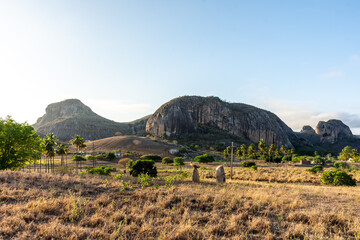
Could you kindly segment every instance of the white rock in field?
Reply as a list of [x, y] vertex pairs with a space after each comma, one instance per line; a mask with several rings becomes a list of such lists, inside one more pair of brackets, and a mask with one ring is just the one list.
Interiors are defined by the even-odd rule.
[[217, 183], [221, 183], [219, 184], [225, 183], [225, 174], [224, 167], [221, 165], [217, 167], [216, 170], [216, 179]]

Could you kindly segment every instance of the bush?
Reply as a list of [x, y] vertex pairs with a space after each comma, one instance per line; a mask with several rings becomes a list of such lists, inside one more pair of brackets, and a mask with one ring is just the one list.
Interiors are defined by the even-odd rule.
[[90, 155], [85, 158], [88, 160], [95, 160], [95, 156]]
[[324, 172], [321, 176], [321, 183], [324, 184], [328, 184], [338, 186], [344, 185], [347, 186], [356, 186], [356, 181], [351, 177], [353, 176], [348, 174], [344, 171], [338, 170], [332, 170], [334, 171], [330, 171]]
[[194, 162], [195, 161], [199, 163], [203, 163], [214, 162], [215, 160], [213, 156], [209, 154], [204, 154], [202, 155], [197, 156], [194, 158]]
[[241, 166], [244, 167], [249, 167], [256, 166], [256, 163], [253, 161], [243, 161], [242, 163], [241, 161]]
[[256, 171], [258, 167], [257, 165], [252, 165], [251, 168]]
[[177, 157], [173, 159], [175, 167], [176, 166], [183, 166], [184, 164], [184, 158], [182, 157]]
[[319, 165], [315, 165], [317, 166], [314, 166], [311, 168], [306, 171], [313, 173], [314, 174], [321, 172], [322, 170], [323, 172], [323, 166]]
[[182, 154], [187, 152], [186, 148], [183, 146], [182, 145], [179, 149], [179, 153], [183, 153]]
[[106, 159], [106, 154], [104, 153], [96, 155], [95, 154], [95, 159], [98, 160], [102, 160]]
[[162, 158], [161, 156], [153, 154], [146, 154], [148, 155], [144, 155], [140, 157], [140, 159], [145, 160], [152, 160], [156, 162], [161, 162]]
[[170, 157], [166, 157], [162, 159], [162, 164], [170, 164], [174, 162], [173, 159], [170, 158]]
[[286, 155], [282, 157], [282, 161], [285, 161], [283, 162], [287, 161], [291, 161], [292, 159], [293, 158], [289, 155]]
[[320, 164], [324, 165], [326, 161], [325, 160], [325, 159], [320, 156], [316, 156], [313, 158], [313, 162], [316, 164]]
[[340, 169], [338, 168], [344, 169], [349, 168], [349, 165], [345, 162], [335, 162], [334, 165], [335, 168]]
[[152, 177], [156, 177], [157, 175], [157, 169], [155, 166], [155, 162], [152, 160], [138, 160], [134, 162], [129, 160], [128, 165], [130, 175], [136, 177], [140, 175], [141, 174], [147, 174]]
[[115, 158], [116, 156], [114, 152], [110, 152], [106, 154], [106, 158], [110, 160], [116, 159]]
[[86, 171], [90, 174], [106, 175], [110, 175], [112, 170], [112, 168], [103, 166], [99, 167], [93, 168], [90, 168]]
[[127, 163], [130, 161], [132, 161], [132, 159], [128, 158], [123, 158], [119, 160], [118, 163], [118, 164], [123, 166], [126, 167]]
[[72, 161], [85, 161], [87, 160], [83, 157], [77, 154], [74, 154], [72, 158]]

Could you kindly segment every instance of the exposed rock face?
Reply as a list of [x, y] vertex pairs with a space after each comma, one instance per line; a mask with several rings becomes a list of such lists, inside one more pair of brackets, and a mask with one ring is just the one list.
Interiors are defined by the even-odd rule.
[[[66, 141], [72, 138], [76, 133], [88, 140], [100, 139], [117, 135], [134, 134], [136, 127], [134, 123], [128, 124], [115, 122], [102, 117], [93, 112], [90, 108], [83, 104], [80, 100], [74, 99], [70, 99], [60, 102], [51, 104], [47, 106], [45, 115], [44, 115], [38, 119], [34, 126], [39, 135], [45, 135], [50, 132], [56, 134], [59, 139]], [[142, 121], [140, 125], [145, 125]]]
[[161, 106], [149, 119], [146, 126], [146, 131], [155, 136], [180, 137], [184, 134], [193, 133], [201, 133], [201, 129], [217, 129], [229, 134], [231, 134], [243, 139], [246, 139], [252, 142], [257, 142], [261, 139], [265, 139], [266, 145], [274, 144], [278, 146], [283, 145], [287, 147], [293, 147], [287, 136], [293, 134], [292, 130], [274, 114], [268, 111], [263, 110], [249, 105], [237, 103], [228, 103], [223, 101], [216, 97], [185, 96], [173, 100]]
[[312, 134], [316, 134], [315, 130], [310, 126], [309, 125], [305, 125], [305, 127], [304, 125], [301, 131], [300, 131], [301, 133]]
[[353, 135], [349, 127], [339, 120], [335, 120], [333, 119], [326, 122], [322, 121], [319, 122], [315, 130], [316, 134], [320, 135], [320, 140], [322, 143], [326, 142], [330, 143], [334, 143], [338, 141], [339, 140], [353, 137]]

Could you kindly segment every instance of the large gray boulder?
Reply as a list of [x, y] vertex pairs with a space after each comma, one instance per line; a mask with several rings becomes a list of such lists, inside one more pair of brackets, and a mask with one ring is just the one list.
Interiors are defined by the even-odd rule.
[[224, 179], [226, 179], [224, 167], [221, 165], [217, 167], [216, 170], [216, 182], [221, 184], [225, 183], [226, 180]]

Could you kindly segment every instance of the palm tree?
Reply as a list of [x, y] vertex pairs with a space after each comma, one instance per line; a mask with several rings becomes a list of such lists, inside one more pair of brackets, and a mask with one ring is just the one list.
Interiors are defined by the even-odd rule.
[[64, 161], [64, 155], [67, 154], [67, 153], [69, 149], [68, 145], [66, 144], [61, 143], [57, 148], [56, 153], [59, 155], [61, 155], [61, 165], [62, 167], [64, 163], [63, 159]]
[[[48, 162], [47, 163], [47, 172], [51, 171], [50, 170], [50, 163], [51, 163], [51, 167], [52, 173], [54, 170], [54, 166], [55, 148], [53, 148], [57, 145], [56, 141], [58, 141], [55, 134], [54, 133], [50, 133], [44, 137], [43, 144], [43, 149]], [[51, 159], [52, 160], [52, 164], [51, 161]]]
[[[71, 139], [70, 143], [74, 146], [75, 146], [77, 150], [77, 154], [79, 154], [79, 151], [86, 148], [85, 142], [83, 138], [82, 138], [77, 134]], [[78, 173], [78, 161], [76, 161], [76, 165], [77, 171]], [[81, 164], [80, 167], [81, 169]]]

